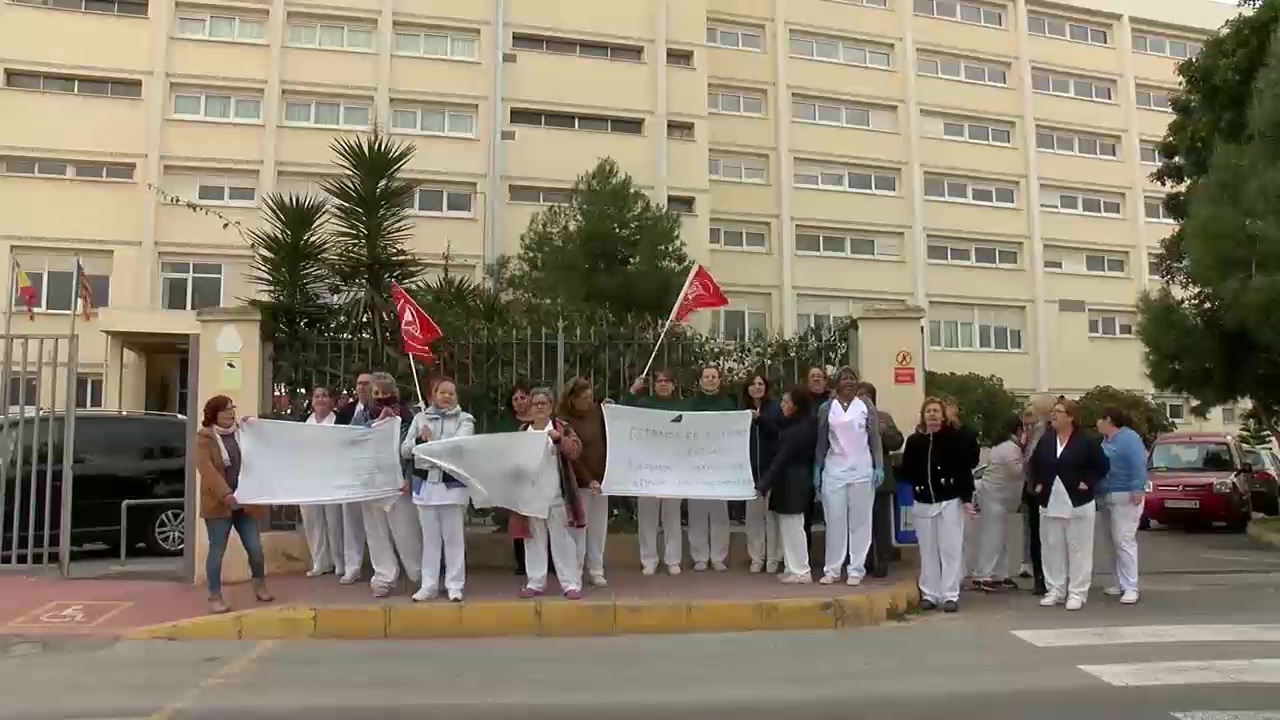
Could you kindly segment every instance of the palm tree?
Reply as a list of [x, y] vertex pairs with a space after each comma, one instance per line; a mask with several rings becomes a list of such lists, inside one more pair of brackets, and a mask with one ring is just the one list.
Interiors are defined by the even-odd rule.
[[398, 351], [394, 310], [389, 300], [391, 282], [409, 286], [426, 267], [407, 247], [414, 231], [412, 215], [417, 189], [412, 182], [402, 179], [401, 174], [416, 151], [412, 144], [398, 142], [376, 128], [371, 134], [353, 137], [339, 137], [331, 145], [340, 174], [324, 181], [321, 188], [331, 197], [331, 230], [333, 241], [333, 278], [350, 336], [365, 338], [369, 364], [397, 371], [402, 360]]

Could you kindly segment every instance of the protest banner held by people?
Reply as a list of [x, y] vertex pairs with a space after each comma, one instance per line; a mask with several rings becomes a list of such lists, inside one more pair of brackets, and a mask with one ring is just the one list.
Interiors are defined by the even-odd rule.
[[[530, 421], [529, 402], [529, 395], [531, 388], [527, 382], [521, 380], [514, 383], [507, 393], [503, 411], [498, 416], [492, 431], [497, 433], [518, 431]], [[524, 540], [515, 537], [512, 542], [517, 575], [525, 576], [524, 547]], [[499, 532], [506, 532], [509, 511], [499, 508], [495, 511]]]
[[[688, 531], [690, 551], [693, 562], [693, 569], [698, 572], [705, 571], [709, 564], [715, 571], [724, 571], [728, 569], [727, 563], [730, 539], [730, 526], [727, 502], [722, 500], [690, 499], [688, 503]], [[688, 397], [682, 405], [683, 410], [697, 412], [733, 411], [739, 409], [732, 397], [722, 392], [721, 385], [722, 379], [720, 367], [713, 365], [706, 365], [700, 370], [697, 390]]]
[[[638, 540], [642, 574], [654, 575], [659, 560], [657, 542], [659, 527], [663, 535], [662, 561], [670, 575], [680, 575], [683, 552], [682, 498], [639, 497], [637, 501]], [[675, 394], [675, 375], [670, 369], [662, 368], [653, 372], [652, 393], [643, 393], [646, 381], [643, 375], [634, 381], [624, 401], [629, 406], [652, 409], [677, 410], [681, 401]]]
[[[405, 479], [400, 495], [390, 500], [381, 499], [366, 501], [361, 505], [367, 543], [374, 574], [370, 584], [375, 598], [389, 597], [397, 583], [402, 568], [412, 584], [420, 584], [422, 548], [422, 534], [417, 512], [409, 496], [410, 484]], [[413, 412], [400, 400], [394, 377], [384, 372], [373, 373], [372, 406], [369, 411], [368, 426], [380, 422], [399, 422], [402, 436], [413, 420]]]
[[[345, 576], [343, 537], [343, 503], [334, 503], [321, 505], [300, 505], [300, 513], [311, 558], [311, 567], [306, 574], [312, 578], [334, 573], [341, 578]], [[312, 390], [311, 403], [312, 411], [304, 421], [309, 424], [332, 425], [336, 424], [337, 416], [333, 409], [333, 402], [328, 389], [323, 386], [317, 386]]]
[[[361, 578], [366, 552], [366, 534], [364, 524], [362, 502], [343, 502], [342, 507], [343, 535], [343, 545], [342, 549], [344, 573], [340, 577], [340, 583], [346, 585], [355, 584]], [[335, 422], [338, 425], [351, 425], [364, 426], [369, 423], [369, 416], [372, 410], [372, 392], [373, 378], [371, 373], [361, 372], [355, 378], [355, 395], [353, 400], [337, 410]]]

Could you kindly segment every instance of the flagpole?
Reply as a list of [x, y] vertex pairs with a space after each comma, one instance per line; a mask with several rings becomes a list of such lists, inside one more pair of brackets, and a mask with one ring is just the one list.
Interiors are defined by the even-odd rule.
[[410, 362], [415, 386], [419, 400], [420, 405], [424, 411], [427, 407], [424, 400], [418, 373], [413, 354], [408, 355]]
[[644, 370], [641, 374], [641, 377], [647, 377], [654, 361], [657, 353], [672, 323], [676, 313], [695, 274], [700, 265], [696, 263], [691, 269], [685, 280], [669, 315], [661, 331], [654, 348], [645, 366]]
[[10, 250], [8, 261], [8, 284], [9, 300], [5, 308], [5, 318], [4, 335], [6, 339], [10, 337], [12, 313], [17, 290], [15, 258]]
[[71, 288], [71, 320], [68, 338], [75, 337], [76, 321], [79, 313], [78, 308], [80, 279], [80, 259], [79, 255], [75, 255], [73, 259], [74, 263], [73, 276], [73, 280]]

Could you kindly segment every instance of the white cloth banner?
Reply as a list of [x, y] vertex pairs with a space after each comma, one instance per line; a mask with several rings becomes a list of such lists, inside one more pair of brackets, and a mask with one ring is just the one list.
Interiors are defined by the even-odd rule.
[[343, 503], [396, 497], [400, 492], [402, 477], [400, 459], [400, 418], [380, 421], [371, 427], [307, 424], [295, 422], [254, 419], [241, 425], [242, 463], [236, 497], [240, 503], [258, 505]]
[[750, 428], [752, 420], [750, 411], [710, 412], [682, 412], [648, 409], [608, 404], [603, 407], [607, 434], [608, 450], [603, 490], [605, 495], [722, 500], [743, 500], [756, 498], [750, 464]]
[[550, 506], [560, 499], [559, 473], [548, 435], [537, 432], [512, 432], [461, 437], [420, 444], [413, 449], [417, 457], [435, 464], [469, 487], [476, 508], [501, 507], [530, 517], [547, 518]]

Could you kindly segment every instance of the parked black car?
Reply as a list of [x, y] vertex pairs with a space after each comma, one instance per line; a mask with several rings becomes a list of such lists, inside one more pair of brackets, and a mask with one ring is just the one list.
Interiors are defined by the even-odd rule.
[[[100, 543], [119, 549], [121, 508], [125, 500], [172, 499], [175, 503], [132, 507], [128, 515], [129, 548], [141, 543], [156, 554], [181, 555], [185, 542], [184, 522], [185, 460], [188, 427], [186, 418], [175, 414], [108, 410], [77, 410], [73, 458], [72, 547]], [[39, 447], [33, 447], [35, 415], [28, 413], [21, 425], [21, 468], [18, 464], [19, 417], [9, 416], [3, 430], [6, 473], [2, 547], [6, 555], [15, 548], [13, 520], [18, 482], [22, 484], [16, 545], [24, 556], [28, 547], [42, 545], [44, 528], [45, 485], [50, 438], [53, 444], [50, 545], [57, 548], [60, 518], [63, 460], [64, 414], [39, 414]], [[36, 504], [34, 543], [28, 539], [33, 465], [35, 473]]]

